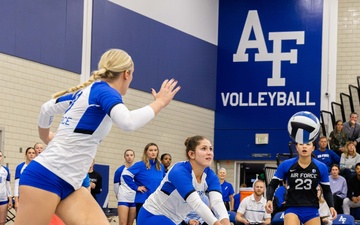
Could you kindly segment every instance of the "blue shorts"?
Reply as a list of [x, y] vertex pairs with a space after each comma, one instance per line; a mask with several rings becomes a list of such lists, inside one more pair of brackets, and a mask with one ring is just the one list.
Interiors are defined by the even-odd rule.
[[161, 215], [153, 215], [144, 208], [142, 206], [137, 217], [137, 225], [138, 225], [158, 224], [175, 225], [176, 225], [175, 223], [165, 216]]
[[0, 201], [0, 205], [3, 205], [8, 204], [9, 201]]
[[297, 215], [301, 223], [304, 224], [308, 221], [314, 218], [319, 217], [320, 217], [318, 210], [318, 208], [314, 207], [290, 207], [285, 210], [285, 215], [289, 213], [293, 213], [293, 214]]
[[124, 202], [118, 202], [118, 206], [122, 205], [120, 206], [126, 206], [130, 208], [132, 207], [136, 207], [136, 203]]
[[60, 198], [62, 200], [75, 191], [72, 185], [71, 185], [40, 164], [35, 161], [31, 161], [27, 167], [26, 167], [21, 175], [21, 178], [19, 182], [19, 186], [24, 185], [34, 187], [51, 192], [57, 194]]

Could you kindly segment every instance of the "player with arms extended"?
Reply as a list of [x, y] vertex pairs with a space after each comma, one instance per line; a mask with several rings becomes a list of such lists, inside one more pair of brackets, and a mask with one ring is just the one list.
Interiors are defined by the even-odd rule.
[[[52, 99], [42, 105], [38, 120], [39, 136], [48, 147], [28, 165], [21, 175], [20, 184], [21, 201], [16, 217], [15, 225], [48, 225], [54, 213], [58, 216], [68, 225], [80, 224], [85, 225], [108, 225], [109, 223], [103, 211], [87, 189], [81, 187], [84, 179], [96, 154], [98, 146], [111, 130], [113, 124], [126, 131], [136, 130], [151, 121], [160, 110], [166, 107], [180, 89], [176, 80], [172, 79], [164, 81], [159, 91], [151, 90], [154, 101], [144, 107], [130, 111], [124, 104], [122, 98], [126, 93], [133, 78], [134, 66], [133, 60], [125, 51], [118, 49], [110, 49], [102, 55], [98, 64], [98, 70], [94, 71], [89, 80], [77, 86], [56, 93]], [[62, 114], [63, 116], [56, 134], [50, 131], [52, 119], [57, 114]]]
[[[321, 223], [318, 210], [319, 206], [317, 195], [317, 187], [319, 183], [323, 190], [324, 197], [330, 209], [333, 221], [337, 215], [334, 205], [328, 175], [328, 170], [326, 165], [315, 159], [311, 155], [315, 147], [314, 141], [318, 134], [318, 126], [320, 125], [316, 116], [308, 112], [300, 112], [301, 117], [307, 117], [316, 122], [316, 129], [308, 124], [307, 119], [303, 120], [298, 118], [294, 119], [299, 113], [295, 114], [289, 121], [289, 132], [296, 143], [296, 148], [298, 153], [298, 157], [286, 160], [280, 164], [266, 191], [267, 202], [266, 207], [266, 212], [271, 213], [273, 209], [273, 205], [272, 201], [275, 190], [282, 180], [286, 180], [288, 184], [288, 190], [284, 220], [284, 225], [302, 224], [307, 225], [318, 225]], [[296, 132], [292, 132], [295, 128]]]

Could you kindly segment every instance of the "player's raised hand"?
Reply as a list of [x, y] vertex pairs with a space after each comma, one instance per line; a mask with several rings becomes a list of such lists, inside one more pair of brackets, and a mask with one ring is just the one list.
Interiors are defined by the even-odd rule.
[[167, 106], [174, 97], [181, 87], [177, 86], [178, 82], [178, 81], [174, 79], [169, 79], [171, 80], [166, 79], [162, 84], [160, 90], [156, 93], [155, 89], [151, 88], [151, 91], [155, 101], [149, 105], [153, 108], [153, 109], [156, 115], [162, 108], [163, 108]]

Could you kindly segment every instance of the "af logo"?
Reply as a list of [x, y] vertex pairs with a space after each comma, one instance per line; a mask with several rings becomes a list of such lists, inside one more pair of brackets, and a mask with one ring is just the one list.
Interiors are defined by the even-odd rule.
[[[269, 32], [269, 41], [273, 41], [273, 52], [268, 52], [265, 42], [263, 33], [260, 21], [257, 10], [250, 10], [248, 13], [236, 54], [233, 55], [233, 62], [248, 62], [248, 55], [246, 52], [247, 49], [258, 49], [258, 53], [255, 54], [255, 61], [259, 62], [263, 62], [268, 61], [272, 62], [272, 76], [267, 81], [267, 86], [285, 86], [285, 78], [281, 78], [281, 65], [282, 61], [288, 61], [292, 64], [297, 64], [297, 49], [291, 49], [290, 52], [282, 52], [282, 42], [288, 40], [295, 40], [297, 45], [303, 45], [304, 41], [305, 31], [281, 32]], [[255, 40], [249, 40], [250, 36], [252, 29], [255, 36]]]
[[347, 219], [348, 218], [346, 218], [341, 215], [339, 219], [337, 220], [340, 222], [342, 223], [340, 224], [345, 224], [345, 223]]

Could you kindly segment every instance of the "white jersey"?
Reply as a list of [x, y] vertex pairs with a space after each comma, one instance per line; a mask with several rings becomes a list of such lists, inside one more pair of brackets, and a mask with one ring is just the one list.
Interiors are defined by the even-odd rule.
[[190, 162], [186, 161], [187, 162], [178, 162], [169, 170], [158, 188], [146, 201], [143, 206], [148, 211], [154, 215], [163, 215], [169, 218], [176, 224], [180, 224], [187, 214], [193, 210], [209, 224], [212, 224], [218, 220], [213, 214], [207, 205], [201, 200], [200, 195], [208, 191], [209, 193], [210, 204], [219, 215], [219, 219], [228, 218], [228, 215], [222, 200], [220, 183], [218, 178], [214, 172], [208, 167], [203, 171], [201, 182], [197, 182], [196, 178], [191, 166]]
[[3, 202], [8, 201], [8, 197], [10, 197], [12, 196], [11, 192], [10, 181], [10, 173], [7, 167], [3, 166], [1, 166], [0, 169], [0, 202]]
[[[127, 185], [122, 176], [120, 178], [120, 183], [119, 190], [117, 196], [118, 202], [123, 202], [134, 203], [135, 199], [136, 191], [133, 190]], [[128, 169], [125, 167], [123, 171], [124, 172]]]
[[20, 163], [16, 168], [15, 173], [14, 192], [14, 196], [17, 197], [19, 196], [19, 182], [20, 176], [24, 170], [27, 166], [26, 162], [24, 162]]
[[124, 105], [120, 94], [105, 82], [101, 81], [97, 81], [84, 89], [72, 94], [66, 95], [49, 101], [42, 106], [38, 121], [39, 128], [50, 128], [53, 117], [57, 114], [63, 114], [60, 124], [55, 136], [44, 151], [38, 156], [34, 160], [42, 165], [73, 186], [75, 190], [81, 187], [84, 178], [96, 154], [97, 148], [104, 137], [110, 132], [113, 122], [123, 129], [128, 130], [134, 130], [144, 125], [154, 117], [154, 112], [150, 106], [148, 106], [130, 112]]

